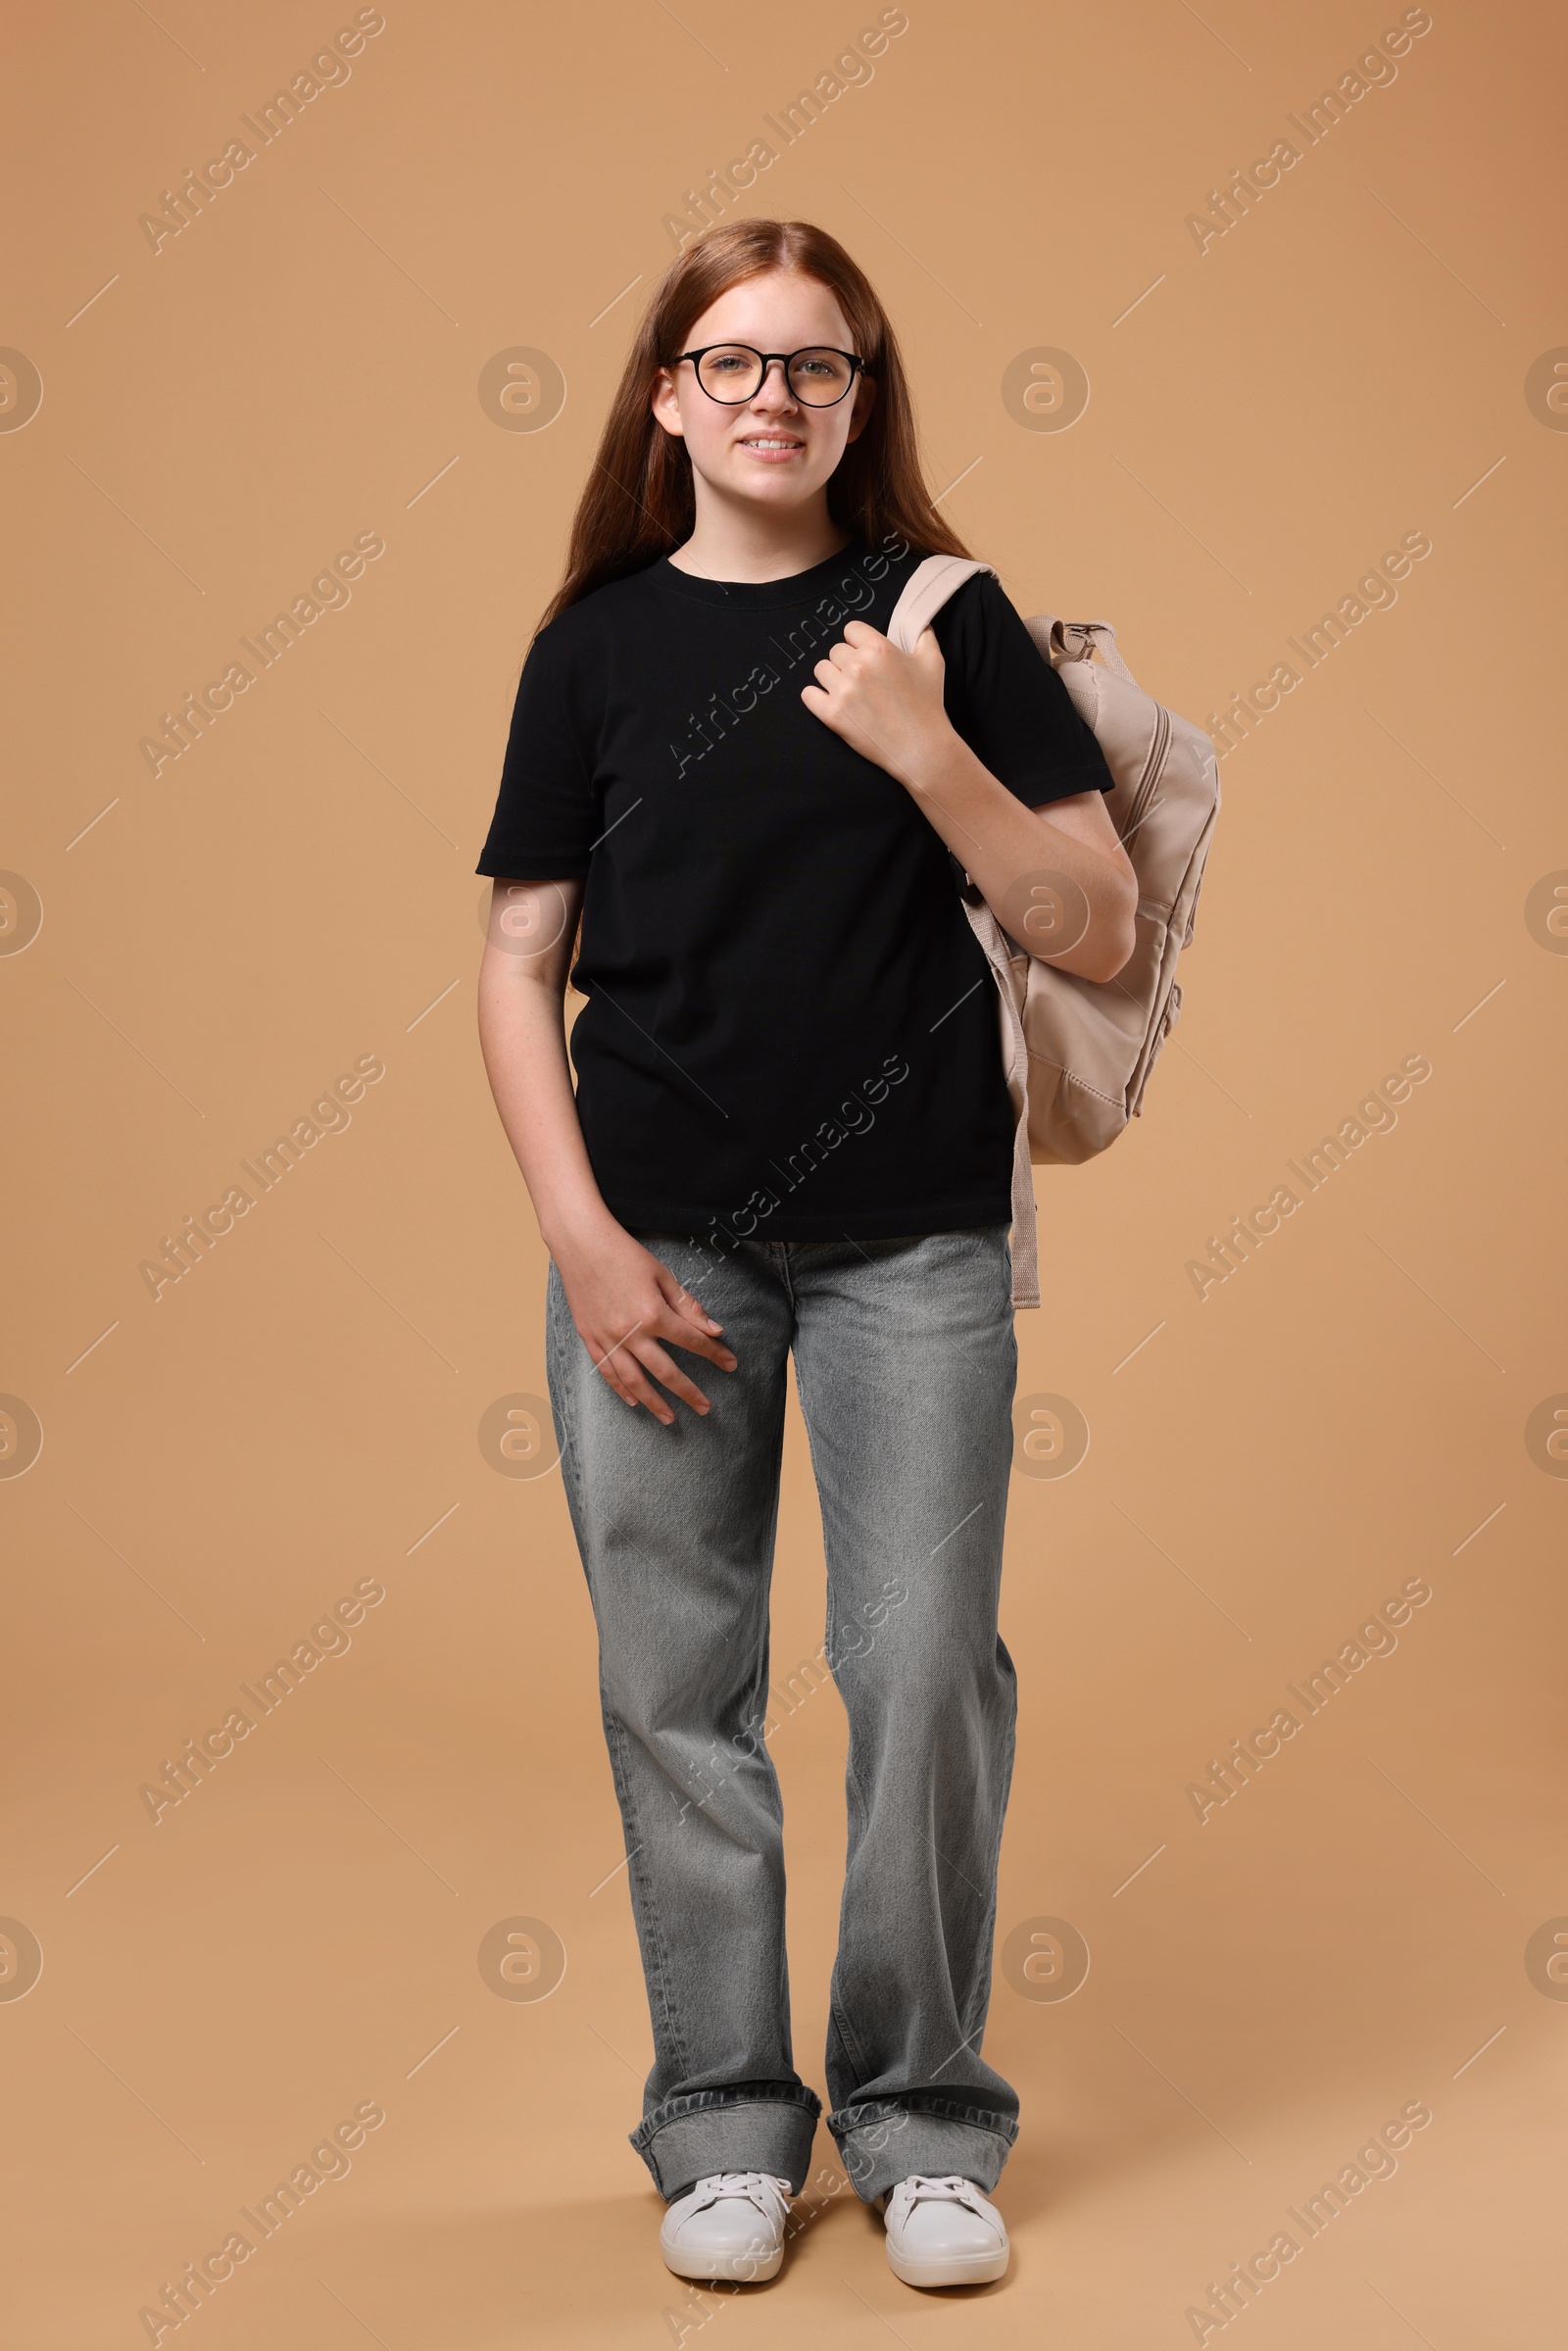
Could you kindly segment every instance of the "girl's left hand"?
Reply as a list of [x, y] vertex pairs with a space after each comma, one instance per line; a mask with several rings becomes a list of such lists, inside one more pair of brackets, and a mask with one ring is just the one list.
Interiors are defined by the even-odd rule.
[[868, 623], [853, 618], [846, 626], [844, 637], [814, 668], [815, 683], [802, 689], [802, 699], [809, 710], [858, 753], [911, 788], [938, 757], [953, 731], [945, 710], [943, 695], [945, 665], [933, 629], [925, 628], [911, 654], [905, 654]]

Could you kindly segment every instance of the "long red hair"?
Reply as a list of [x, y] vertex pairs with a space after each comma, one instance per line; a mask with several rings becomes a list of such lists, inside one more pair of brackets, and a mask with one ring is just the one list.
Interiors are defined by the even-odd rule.
[[907, 380], [894, 328], [863, 271], [834, 237], [808, 222], [747, 219], [712, 226], [682, 251], [653, 292], [630, 351], [573, 521], [564, 577], [539, 624], [541, 628], [589, 592], [676, 549], [691, 535], [696, 517], [691, 462], [683, 439], [665, 433], [649, 406], [657, 371], [685, 347], [697, 318], [727, 289], [771, 269], [789, 269], [816, 279], [835, 295], [877, 389], [868, 420], [846, 451], [827, 487], [829, 513], [840, 525], [872, 544], [896, 532], [922, 553], [967, 556], [970, 552], [935, 511], [923, 477]]

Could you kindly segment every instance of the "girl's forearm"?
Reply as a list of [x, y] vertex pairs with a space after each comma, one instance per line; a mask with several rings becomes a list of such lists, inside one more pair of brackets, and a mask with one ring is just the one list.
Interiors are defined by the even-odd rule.
[[850, 620], [840, 643], [815, 667], [813, 683], [802, 689], [801, 701], [856, 750], [899, 780], [972, 878], [1004, 929], [1040, 957], [1088, 980], [1108, 981], [1135, 951], [1138, 891], [1136, 874], [1099, 801], [1093, 817], [1060, 824], [1030, 808], [990, 772], [947, 717], [944, 697], [945, 665], [933, 629], [927, 627], [907, 655], [862, 620]]
[[568, 1062], [560, 983], [493, 951], [486, 955], [479, 987], [479, 1029], [481, 1048], [498, 1112], [533, 1202], [542, 1236], [553, 1257], [593, 1237], [613, 1221], [594, 1179], [577, 1112]]
[[1048, 809], [1031, 809], [994, 776], [951, 726], [921, 769], [902, 778], [924, 814], [974, 880], [1000, 920], [1038, 953], [1037, 939], [1019, 927], [1023, 910], [1017, 901], [1030, 876], [1048, 872], [1058, 877], [1057, 893], [1070, 901], [1072, 947], [1050, 957], [1065, 969], [1094, 980], [1107, 981], [1127, 960], [1134, 947], [1138, 886], [1124, 860], [1095, 848], [1051, 823]]

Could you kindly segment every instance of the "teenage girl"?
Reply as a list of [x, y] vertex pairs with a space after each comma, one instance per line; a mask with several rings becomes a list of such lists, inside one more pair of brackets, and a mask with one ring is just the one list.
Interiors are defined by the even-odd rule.
[[[964, 872], [1005, 923], [1043, 871], [1081, 914], [1058, 965], [1107, 981], [1131, 954], [1137, 887], [1102, 799], [1112, 783], [1101, 750], [993, 575], [972, 576], [906, 655], [883, 633], [902, 585], [924, 554], [966, 554], [926, 492], [899, 344], [870, 283], [841, 245], [811, 224], [749, 219], [713, 228], [682, 252], [649, 302], [577, 510], [565, 576], [526, 656], [481, 873], [496, 878], [479, 1013], [489, 1082], [548, 1246], [547, 1368], [565, 1491], [598, 1626], [604, 1725], [621, 1816], [656, 2053], [633, 2141], [663, 2199], [663, 2258], [682, 2277], [768, 2278], [781, 2265], [789, 2199], [804, 2187], [820, 2100], [795, 2070], [790, 2033], [779, 1787], [766, 1747], [769, 1596], [790, 1355], [824, 1521], [828, 1592], [825, 1654], [849, 1716], [848, 1852], [826, 2053], [827, 2124], [858, 2195], [882, 2209], [894, 2273], [922, 2287], [1001, 2278], [1009, 2246], [992, 2190], [1017, 2133], [1017, 2094], [979, 2053], [989, 1995], [999, 1847], [1013, 1757], [1015, 1676], [997, 1625], [1015, 1371], [1009, 1235], [1014, 1121], [1004, 1072], [995, 983], [959, 902]], [[567, 973], [584, 999], [568, 1066], [563, 1006]]]

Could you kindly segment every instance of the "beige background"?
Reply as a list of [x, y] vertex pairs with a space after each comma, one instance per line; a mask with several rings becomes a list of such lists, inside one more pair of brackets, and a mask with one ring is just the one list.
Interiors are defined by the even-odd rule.
[[[1112, 617], [1143, 682], [1201, 721], [1414, 529], [1434, 552], [1221, 766], [1225, 801], [1176, 1032], [1138, 1126], [1099, 1164], [1039, 1174], [1047, 1309], [1020, 1318], [1021, 1395], [1070, 1398], [1093, 1440], [1071, 1478], [1014, 1480], [1004, 1617], [1024, 1694], [998, 1934], [1065, 1920], [1092, 1955], [1071, 1999], [1027, 1998], [1000, 1968], [987, 2049], [1022, 2088], [1025, 2130], [1001, 2190], [1017, 2251], [1004, 2285], [945, 2299], [900, 2287], [820, 2133], [809, 2222], [777, 2284], [736, 2300], [685, 2291], [657, 2260], [657, 2199], [627, 2143], [650, 2045], [596, 1696], [591, 1620], [557, 1475], [503, 1477], [477, 1437], [498, 1399], [543, 1393], [543, 1249], [485, 1090], [472, 1022], [483, 839], [525, 638], [543, 605], [636, 309], [672, 250], [663, 220], [878, 15], [820, 0], [778, 13], [632, 0], [575, 13], [387, 0], [385, 28], [209, 209], [154, 254], [139, 223], [353, 14], [162, 5], [34, 12], [16, 26], [3, 171], [15, 260], [0, 339], [41, 373], [42, 408], [0, 443], [10, 525], [7, 868], [38, 893], [43, 928], [0, 964], [8, 1036], [9, 1278], [0, 1387], [38, 1416], [42, 1454], [0, 1491], [12, 1578], [6, 1914], [26, 1932], [0, 1947], [16, 2340], [36, 2351], [146, 2341], [139, 2314], [365, 2101], [386, 2120], [188, 2324], [221, 2347], [875, 2342], [1171, 2346], [1197, 2338], [1187, 2313], [1411, 2101], [1434, 2119], [1247, 2310], [1253, 2346], [1511, 2347], [1556, 2307], [1563, 2005], [1532, 1936], [1568, 1911], [1557, 1791], [1564, 1483], [1525, 1426], [1568, 1382], [1560, 1296], [1562, 949], [1526, 902], [1568, 863], [1557, 696], [1565, 439], [1525, 379], [1560, 344], [1562, 19], [1548, 8], [1433, 0], [1431, 31], [1202, 256], [1185, 220], [1400, 17], [1397, 6], [1137, 0], [1124, 11], [909, 3], [907, 30], [756, 183], [748, 207], [828, 225], [868, 267], [906, 339], [936, 490], [1022, 609]], [[830, 1689], [781, 1707], [799, 2063], [817, 2087], [842, 1844], [842, 1711]], [[1184, 1265], [1410, 1053], [1433, 1075], [1245, 1269], [1200, 1303]], [[137, 1266], [363, 1054], [385, 1064], [352, 1115], [155, 1305]], [[137, 742], [364, 531], [386, 552], [201, 741], [153, 778]], [[1188, 1788], [1411, 1577], [1433, 1597], [1242, 1793], [1200, 1825]], [[139, 1790], [365, 1579], [386, 1595], [286, 1701], [155, 1827]], [[793, 1416], [774, 1607], [780, 1678], [821, 1642], [820, 1530]], [[1024, 430], [1000, 396], [1008, 363], [1042, 345], [1075, 356], [1092, 397], [1069, 431]], [[568, 393], [548, 430], [506, 431], [477, 396], [486, 365], [519, 346], [549, 354]], [[560, 1936], [566, 1975], [544, 2001], [502, 1998], [481, 1940], [520, 1917]]]

